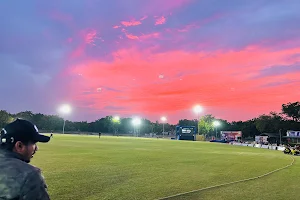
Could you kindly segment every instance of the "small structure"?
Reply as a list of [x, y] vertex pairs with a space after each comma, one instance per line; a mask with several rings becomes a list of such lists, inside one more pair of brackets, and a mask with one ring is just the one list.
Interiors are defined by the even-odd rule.
[[262, 136], [258, 135], [260, 136], [255, 136], [255, 142], [258, 144], [267, 144], [268, 142], [268, 136]]
[[242, 131], [221, 131], [221, 140], [232, 141], [240, 141], [242, 138]]
[[288, 142], [286, 143], [293, 144], [300, 144], [300, 131], [293, 131], [289, 130], [288, 132], [287, 130], [287, 136], [283, 136], [284, 140]]
[[[280, 142], [280, 137], [279, 133], [263, 133], [258, 136], [260, 139], [261, 140], [257, 143], [264, 144], [268, 143], [271, 144], [279, 144]], [[257, 139], [257, 136], [256, 137]]]
[[176, 136], [177, 140], [190, 140], [195, 141], [196, 139], [196, 130], [197, 130], [195, 126], [176, 126]]

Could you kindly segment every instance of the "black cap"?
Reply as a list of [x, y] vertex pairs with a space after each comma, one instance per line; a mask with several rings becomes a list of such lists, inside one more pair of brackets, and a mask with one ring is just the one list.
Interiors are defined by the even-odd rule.
[[50, 137], [43, 135], [39, 134], [39, 132], [37, 128], [34, 124], [29, 121], [22, 119], [16, 119], [15, 121], [7, 125], [2, 129], [1, 133], [2, 143], [13, 143], [17, 141], [26, 142], [41, 142], [45, 143], [49, 141]]

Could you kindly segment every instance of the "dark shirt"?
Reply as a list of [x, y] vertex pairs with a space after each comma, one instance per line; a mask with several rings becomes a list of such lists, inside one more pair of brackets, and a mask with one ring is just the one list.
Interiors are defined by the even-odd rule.
[[46, 185], [40, 169], [29, 164], [25, 162], [19, 154], [1, 149], [0, 150], [0, 199], [3, 200], [51, 200], [47, 192], [47, 185]]

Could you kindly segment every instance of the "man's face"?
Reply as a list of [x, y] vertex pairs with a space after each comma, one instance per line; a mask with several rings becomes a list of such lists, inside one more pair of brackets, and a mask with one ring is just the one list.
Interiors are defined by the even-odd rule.
[[31, 159], [38, 149], [37, 144], [33, 142], [30, 142], [26, 145], [22, 143], [18, 144], [17, 143], [15, 147], [15, 151], [21, 155], [22, 155], [23, 158], [25, 162], [29, 163]]
[[26, 160], [27, 158], [29, 163], [32, 157], [33, 159], [33, 156], [36, 152], [38, 149], [37, 144], [35, 143], [28, 143], [30, 144], [26, 145], [27, 149], [24, 156], [26, 156]]

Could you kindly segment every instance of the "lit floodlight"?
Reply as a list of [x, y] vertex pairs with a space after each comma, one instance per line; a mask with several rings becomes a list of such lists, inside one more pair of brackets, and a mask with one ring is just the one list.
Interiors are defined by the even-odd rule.
[[63, 114], [69, 114], [71, 111], [71, 106], [67, 104], [62, 105], [59, 109], [59, 112]]
[[114, 118], [113, 116], [113, 121], [116, 122], [120, 121], [120, 117], [119, 116], [115, 116]]
[[120, 123], [120, 117], [118, 116], [116, 116], [112, 118], [112, 122], [118, 124]]
[[202, 112], [203, 108], [199, 105], [196, 105], [193, 109], [195, 113], [200, 114], [198, 113]]
[[167, 118], [165, 117], [161, 117], [161, 121], [165, 122], [166, 120], [167, 122]]
[[132, 121], [133, 125], [136, 126], [140, 125], [141, 123], [141, 119], [139, 118], [134, 118]]
[[214, 121], [213, 124], [215, 127], [220, 126], [220, 122], [218, 121]]
[[[70, 113], [71, 111], [71, 106], [67, 104], [64, 104], [60, 106], [59, 111], [61, 114], [65, 115]], [[63, 135], [65, 131], [65, 124], [66, 120], [64, 118], [63, 129]]]
[[163, 137], [164, 135], [165, 129], [164, 128], [164, 124], [167, 120], [167, 118], [163, 116], [162, 118], [161, 116], [161, 120], [163, 123]]

